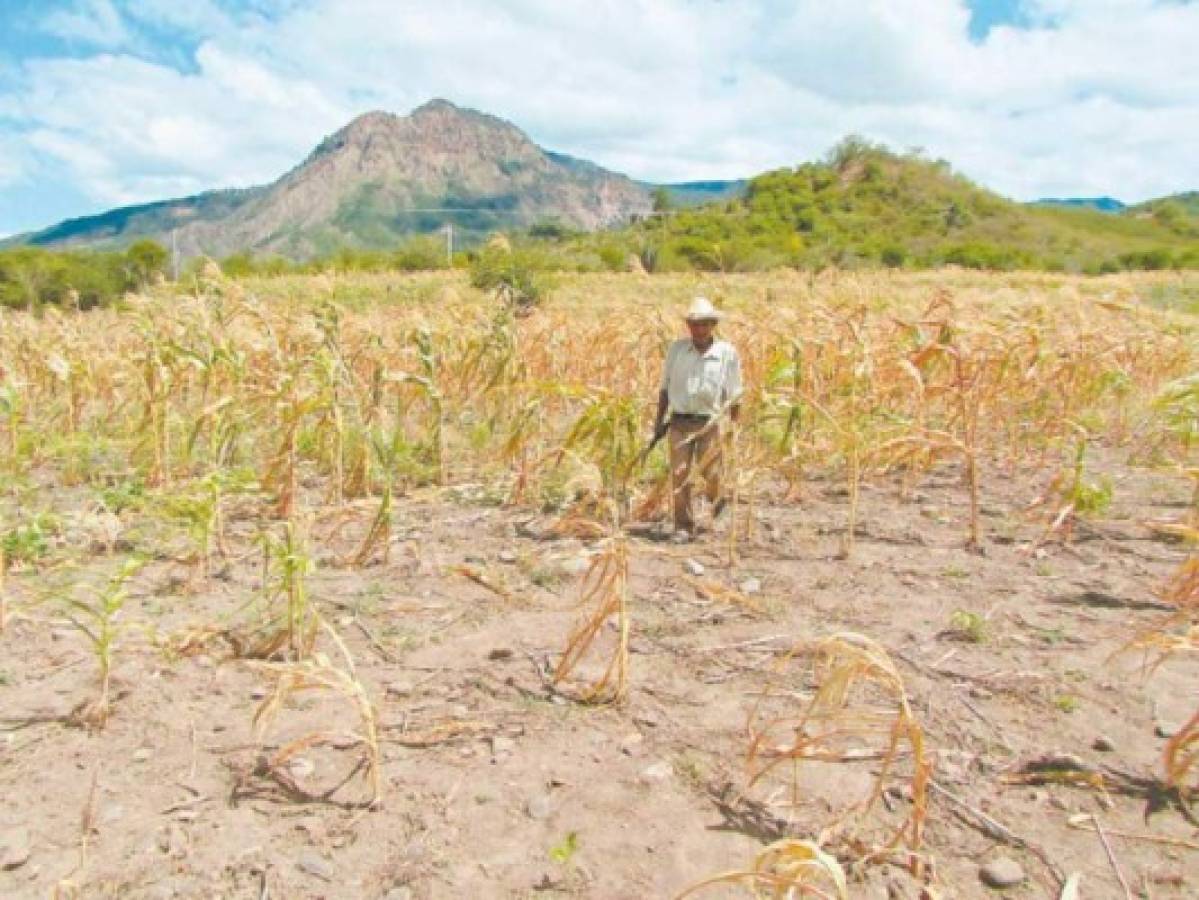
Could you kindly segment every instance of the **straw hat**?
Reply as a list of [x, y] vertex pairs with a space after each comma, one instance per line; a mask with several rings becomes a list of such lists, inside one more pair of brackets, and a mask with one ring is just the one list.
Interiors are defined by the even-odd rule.
[[690, 322], [695, 321], [719, 321], [721, 314], [712, 304], [708, 298], [701, 296], [695, 296], [686, 314], [685, 319]]

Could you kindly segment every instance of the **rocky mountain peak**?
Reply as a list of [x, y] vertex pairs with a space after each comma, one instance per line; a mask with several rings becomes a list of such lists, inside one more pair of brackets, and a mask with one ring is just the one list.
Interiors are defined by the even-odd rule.
[[[481, 237], [492, 231], [524, 228], [547, 219], [589, 229], [617, 225], [651, 209], [649, 191], [625, 177], [590, 164], [546, 152], [511, 122], [439, 98], [423, 103], [406, 116], [378, 110], [363, 113], [321, 141], [303, 162], [274, 182], [236, 195], [205, 196], [161, 204], [152, 210], [132, 211], [121, 219], [121, 237], [144, 234], [158, 238], [167, 228], [183, 252], [223, 256], [238, 249], [303, 258], [326, 253], [341, 246], [387, 247], [411, 233], [440, 228], [450, 216], [459, 233]], [[99, 218], [72, 226], [72, 237], [81, 242], [106, 227], [105, 239], [113, 233]]]

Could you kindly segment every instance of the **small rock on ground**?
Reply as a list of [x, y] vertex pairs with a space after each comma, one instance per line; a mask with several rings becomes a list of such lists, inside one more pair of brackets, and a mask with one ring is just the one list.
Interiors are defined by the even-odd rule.
[[515, 749], [515, 741], [510, 738], [502, 736], [495, 736], [491, 738], [491, 748], [493, 754], [510, 753]]
[[530, 798], [527, 802], [525, 808], [525, 812], [531, 819], [538, 820], [545, 820], [553, 813], [553, 801], [548, 795], [544, 794]]
[[20, 826], [0, 832], [0, 868], [5, 870], [14, 869], [26, 863], [29, 859], [31, 848], [31, 837], [28, 827]]
[[1093, 749], [1100, 752], [1111, 752], [1115, 750], [1115, 744], [1107, 737], [1101, 735], [1095, 739], [1092, 745]]
[[297, 868], [306, 873], [326, 881], [332, 881], [335, 873], [333, 867], [321, 857], [313, 853], [305, 853], [298, 858], [296, 864]]
[[983, 883], [990, 887], [999, 889], [1013, 887], [1024, 882], [1026, 875], [1019, 863], [1009, 857], [999, 857], [983, 866], [979, 869], [979, 876]]
[[669, 762], [663, 761], [659, 761], [642, 771], [638, 780], [645, 784], [658, 784], [669, 780], [673, 773], [673, 769]]
[[621, 742], [620, 747], [623, 754], [630, 756], [634, 756], [640, 751], [644, 741], [643, 736], [638, 732], [633, 732], [624, 737]]
[[704, 566], [694, 559], [689, 558], [684, 561], [684, 567], [687, 572], [693, 576], [700, 576], [704, 574], [705, 570]]
[[560, 566], [561, 570], [566, 574], [571, 575], [581, 575], [588, 571], [592, 562], [588, 555], [580, 555], [563, 561]]
[[172, 823], [159, 837], [159, 843], [160, 849], [173, 859], [183, 859], [188, 855], [190, 842], [186, 831], [180, 826]]
[[744, 594], [748, 595], [752, 595], [760, 593], [762, 587], [762, 583], [760, 579], [753, 577], [744, 579], [739, 586], [740, 591]]

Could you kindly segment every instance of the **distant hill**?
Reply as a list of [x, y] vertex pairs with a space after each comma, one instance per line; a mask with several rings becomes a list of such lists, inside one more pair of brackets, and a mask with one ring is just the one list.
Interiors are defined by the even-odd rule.
[[1149, 211], [1166, 204], [1174, 204], [1181, 208], [1189, 216], [1199, 216], [1199, 190], [1174, 194], [1148, 201], [1129, 208], [1134, 212]]
[[249, 201], [261, 195], [265, 189], [260, 187], [242, 190], [234, 189], [209, 192], [190, 197], [114, 209], [94, 216], [69, 219], [42, 231], [12, 239], [8, 243], [27, 243], [47, 247], [84, 244], [101, 246], [127, 243], [142, 236], [161, 238], [174, 228], [194, 222], [219, 222]]
[[[661, 184], [666, 189], [672, 205], [679, 207], [695, 206], [737, 198], [743, 196], [749, 184], [748, 178], [729, 181], [702, 181]], [[659, 186], [642, 182], [646, 188], [653, 190]]]
[[482, 234], [498, 229], [519, 229], [550, 221], [581, 230], [618, 225], [651, 210], [650, 192], [630, 179], [584, 161], [544, 151], [509, 122], [436, 99], [403, 117], [379, 111], [362, 115], [320, 143], [303, 163], [270, 185], [237, 191], [218, 191], [182, 199], [136, 206], [69, 221], [21, 238], [21, 242], [50, 247], [81, 246], [116, 247], [145, 236], [169, 245], [174, 230], [182, 253], [222, 256], [243, 250], [305, 259], [344, 246], [386, 249], [408, 234], [431, 231], [451, 221], [462, 235]]
[[1073, 208], [1088, 208], [1111, 213], [1121, 212], [1127, 208], [1125, 204], [1114, 198], [1107, 196], [1093, 198], [1042, 198], [1030, 205]]
[[1130, 207], [1126, 211], [1126, 215], [1139, 219], [1152, 221], [1180, 237], [1184, 238], [1199, 239], [1199, 192], [1184, 192], [1152, 200]]
[[1130, 268], [1159, 268], [1177, 265], [1199, 266], [1199, 244], [1191, 235], [1186, 212], [1195, 195], [1153, 204], [1114, 213], [1102, 212], [1092, 203], [1029, 205], [1010, 201], [954, 173], [946, 163], [914, 155], [899, 155], [857, 139], [846, 139], [822, 162], [769, 172], [750, 180], [739, 195], [720, 203], [688, 209], [632, 225], [619, 235], [598, 235], [589, 240], [600, 258], [616, 263], [630, 253], [639, 254], [646, 268], [674, 269], [693, 268], [732, 271], [787, 266], [931, 266], [951, 264], [983, 268], [1033, 268], [1094, 272]]

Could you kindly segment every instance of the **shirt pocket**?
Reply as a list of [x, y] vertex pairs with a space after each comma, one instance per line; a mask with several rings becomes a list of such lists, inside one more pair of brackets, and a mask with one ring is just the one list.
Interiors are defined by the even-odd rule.
[[718, 358], [704, 358], [695, 369], [689, 385], [689, 392], [701, 403], [705, 405], [715, 405], [718, 400], [723, 380], [723, 361]]

